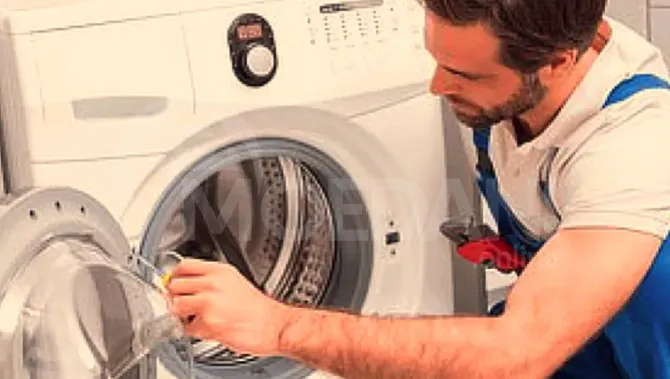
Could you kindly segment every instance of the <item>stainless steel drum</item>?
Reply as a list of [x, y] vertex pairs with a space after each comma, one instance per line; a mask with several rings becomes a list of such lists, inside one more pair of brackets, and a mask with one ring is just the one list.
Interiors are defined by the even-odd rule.
[[[176, 250], [183, 255], [232, 263], [253, 282], [270, 295], [287, 303], [308, 306], [317, 304], [322, 300], [331, 276], [335, 257], [334, 226], [330, 209], [324, 191], [312, 173], [305, 165], [288, 158], [273, 157], [249, 160], [225, 167], [206, 179], [189, 195], [174, 216], [161, 239], [162, 243], [159, 250]], [[244, 355], [237, 355], [219, 344], [198, 340], [194, 345], [195, 361], [216, 365], [238, 364], [254, 358]]]

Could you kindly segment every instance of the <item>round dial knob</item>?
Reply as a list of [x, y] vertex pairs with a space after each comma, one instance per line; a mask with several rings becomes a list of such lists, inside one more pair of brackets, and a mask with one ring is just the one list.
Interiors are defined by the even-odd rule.
[[248, 75], [258, 78], [262, 78], [267, 76], [273, 71], [275, 64], [275, 58], [273, 52], [267, 47], [261, 44], [254, 44], [249, 47], [243, 57], [243, 66]]

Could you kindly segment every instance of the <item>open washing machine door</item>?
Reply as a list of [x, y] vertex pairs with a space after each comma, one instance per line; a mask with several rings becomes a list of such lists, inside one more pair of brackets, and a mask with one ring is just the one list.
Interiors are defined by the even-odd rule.
[[69, 188], [38, 188], [3, 197], [0, 203], [0, 378], [25, 379], [117, 378], [136, 379], [145, 377], [146, 364], [143, 357], [148, 347], [139, 332], [160, 314], [168, 316], [165, 297], [157, 291], [152, 290], [129, 263], [129, 245], [119, 225], [102, 205], [86, 194]]
[[[397, 162], [398, 154], [388, 150], [380, 140], [353, 121], [335, 113], [303, 107], [277, 107], [245, 112], [215, 121], [168, 154], [139, 187], [121, 220], [135, 252], [153, 262], [162, 251], [176, 251], [185, 256], [232, 263], [264, 292], [284, 302], [301, 306], [346, 309], [363, 313], [419, 313], [440, 308], [448, 312], [450, 296], [426, 284], [427, 266], [440, 265], [430, 257], [447, 257], [449, 252], [426, 248], [424, 235], [428, 229], [414, 214], [422, 199], [410, 191]], [[329, 377], [292, 361], [278, 357], [260, 358], [238, 353], [211, 341], [193, 340], [194, 375], [199, 379], [288, 379]], [[157, 379], [187, 378], [186, 363], [171, 345], [166, 344], [156, 351]]]

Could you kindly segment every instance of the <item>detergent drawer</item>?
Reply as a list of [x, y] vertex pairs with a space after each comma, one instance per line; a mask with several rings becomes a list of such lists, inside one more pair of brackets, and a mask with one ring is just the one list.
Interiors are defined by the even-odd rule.
[[146, 154], [164, 150], [165, 139], [157, 138], [158, 133], [193, 112], [193, 100], [188, 58], [184, 44], [179, 16], [159, 17], [59, 30], [33, 35], [35, 58], [43, 102], [44, 126], [27, 132], [34, 160], [46, 161]]

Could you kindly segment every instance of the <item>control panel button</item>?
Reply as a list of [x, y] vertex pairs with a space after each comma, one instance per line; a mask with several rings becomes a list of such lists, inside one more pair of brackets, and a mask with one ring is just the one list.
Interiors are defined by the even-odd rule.
[[275, 64], [274, 53], [267, 47], [261, 44], [257, 44], [249, 47], [246, 54], [245, 61], [245, 69], [249, 75], [257, 77], [264, 77], [270, 74], [274, 68]]

